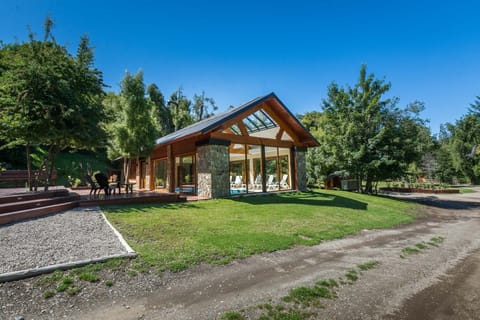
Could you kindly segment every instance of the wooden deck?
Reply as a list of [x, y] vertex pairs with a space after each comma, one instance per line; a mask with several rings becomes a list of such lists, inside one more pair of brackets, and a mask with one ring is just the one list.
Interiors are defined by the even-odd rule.
[[135, 191], [132, 193], [113, 194], [106, 197], [102, 191], [100, 195], [90, 195], [88, 190], [75, 190], [74, 192], [80, 194], [79, 206], [113, 205], [118, 205], [140, 203], [161, 203], [182, 202], [187, 201], [187, 197], [174, 193], [166, 193], [146, 191]]
[[174, 193], [166, 193], [143, 191], [136, 191], [127, 194], [125, 193], [105, 196], [105, 194], [95, 195], [90, 195], [90, 189], [78, 190], [72, 190], [62, 187], [55, 187], [47, 192], [26, 192], [24, 188], [18, 188], [0, 189], [0, 225], [11, 223], [27, 219], [35, 218], [68, 210], [77, 207], [112, 205], [122, 205], [140, 203], [163, 203], [186, 202], [188, 197]]

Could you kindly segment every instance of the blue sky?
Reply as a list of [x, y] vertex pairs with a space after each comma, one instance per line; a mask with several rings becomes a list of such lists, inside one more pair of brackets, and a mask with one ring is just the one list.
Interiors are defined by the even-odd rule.
[[53, 33], [59, 43], [67, 45], [74, 54], [80, 36], [87, 34], [95, 48], [96, 67], [104, 72], [104, 80], [115, 92], [125, 72], [143, 70], [146, 84], [155, 82], [167, 97], [181, 85], [189, 98], [202, 91], [216, 100], [221, 110], [273, 91], [296, 114], [320, 109], [321, 100], [325, 98], [328, 84], [334, 81], [341, 85], [352, 85], [356, 82], [361, 64], [366, 64], [369, 72], [392, 83], [390, 94], [399, 97], [401, 106], [416, 100], [425, 101], [426, 109], [421, 115], [429, 120], [433, 132], [438, 132], [440, 123], [452, 122], [461, 117], [480, 93], [480, 3], [476, 1], [261, 1], [124, 1], [11, 0], [2, 2], [0, 13], [0, 39], [5, 43], [27, 40], [27, 26], [41, 38], [45, 16], [50, 15], [55, 23]]

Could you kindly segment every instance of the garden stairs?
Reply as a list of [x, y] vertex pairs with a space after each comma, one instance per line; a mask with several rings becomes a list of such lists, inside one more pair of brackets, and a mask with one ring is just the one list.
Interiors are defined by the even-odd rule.
[[0, 225], [16, 222], [22, 220], [39, 217], [68, 210], [77, 207], [118, 204], [116, 205], [135, 203], [170, 202], [185, 202], [186, 198], [177, 194], [168, 194], [124, 195], [121, 197], [110, 196], [101, 198], [101, 197], [94, 198], [81, 196], [66, 189], [61, 189], [44, 192], [26, 193], [8, 195], [0, 197]]
[[57, 190], [27, 194], [19, 194], [0, 197], [0, 225], [30, 218], [33, 218], [71, 209], [78, 206], [80, 196], [74, 193], [69, 193], [68, 189]]

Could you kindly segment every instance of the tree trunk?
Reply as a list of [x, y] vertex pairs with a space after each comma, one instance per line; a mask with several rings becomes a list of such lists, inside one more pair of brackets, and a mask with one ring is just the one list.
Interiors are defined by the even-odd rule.
[[26, 145], [26, 151], [27, 169], [27, 183], [29, 191], [32, 191], [33, 189], [32, 185], [31, 168], [30, 149], [30, 145], [28, 142]]
[[56, 156], [58, 153], [57, 149], [54, 146], [51, 156], [49, 163], [50, 163], [50, 170], [48, 174], [48, 176], [49, 182], [52, 181], [53, 173], [55, 171], [56, 163]]
[[367, 175], [366, 182], [365, 193], [372, 194], [373, 190], [372, 185], [372, 177], [371, 177]]
[[129, 179], [131, 163], [131, 159], [129, 158], [127, 158], [125, 174], [125, 183], [128, 183]]
[[471, 185], [475, 185], [477, 181], [476, 177], [474, 176], [470, 176], [470, 183]]
[[48, 191], [49, 186], [50, 182], [51, 170], [52, 166], [51, 162], [53, 150], [53, 145], [51, 145], [48, 151], [48, 153], [46, 161], [44, 161], [45, 167], [45, 180], [44, 191]]

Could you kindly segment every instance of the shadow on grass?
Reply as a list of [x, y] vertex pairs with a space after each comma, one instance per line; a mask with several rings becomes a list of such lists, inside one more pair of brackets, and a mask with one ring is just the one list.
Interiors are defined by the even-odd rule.
[[326, 194], [313, 191], [314, 192], [309, 192], [289, 194], [274, 194], [257, 196], [233, 198], [234, 201], [237, 201], [242, 203], [254, 205], [273, 204], [293, 204], [317, 206], [325, 206], [346, 208], [360, 210], [366, 210], [368, 205], [367, 203], [356, 200], [338, 195]]
[[174, 203], [155, 203], [137, 204], [115, 205], [111, 205], [101, 206], [102, 210], [111, 213], [129, 213], [133, 211], [142, 212], [148, 212], [154, 209], [161, 209], [172, 210], [189, 208], [193, 209], [195, 208], [199, 208], [199, 206], [192, 202], [176, 202]]

